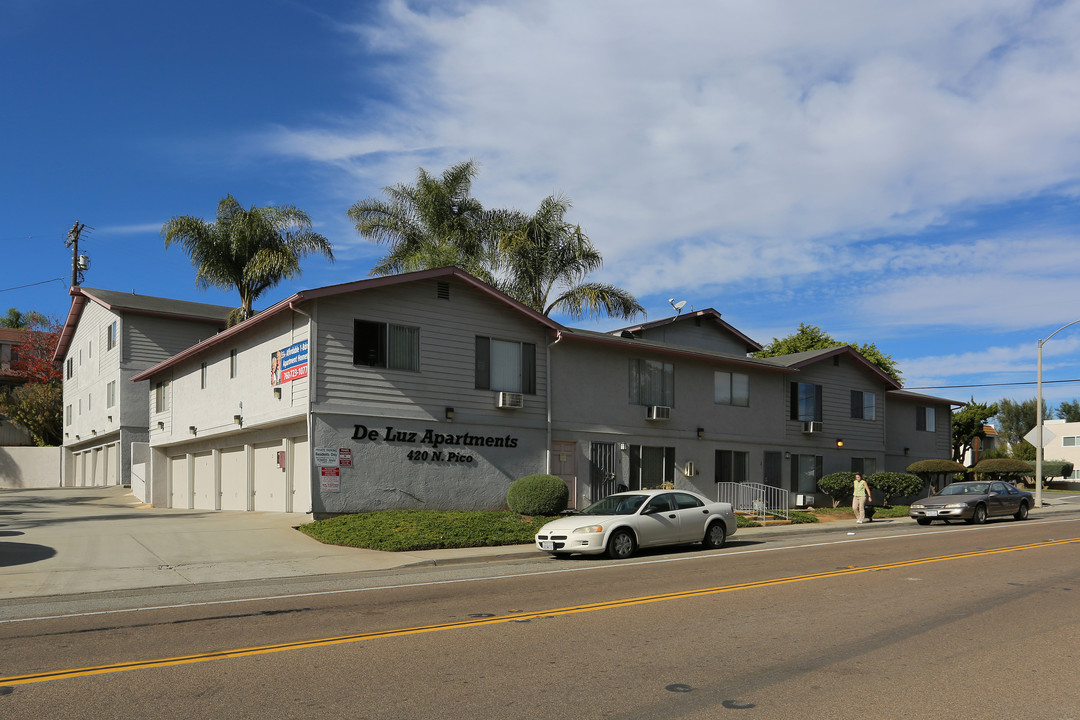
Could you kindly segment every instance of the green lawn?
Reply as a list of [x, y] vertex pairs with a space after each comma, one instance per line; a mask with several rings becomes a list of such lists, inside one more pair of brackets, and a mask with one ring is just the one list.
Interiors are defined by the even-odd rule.
[[526, 517], [510, 511], [445, 511], [401, 510], [353, 514], [317, 521], [300, 526], [301, 531], [326, 544], [390, 551], [411, 551], [431, 549], [514, 545], [534, 542], [534, 536], [541, 526], [552, 519], [548, 517]]

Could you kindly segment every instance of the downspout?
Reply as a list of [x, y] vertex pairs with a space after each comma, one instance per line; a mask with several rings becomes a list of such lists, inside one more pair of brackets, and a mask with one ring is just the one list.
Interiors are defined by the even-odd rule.
[[552, 455], [551, 451], [552, 437], [552, 409], [551, 405], [552, 389], [552, 380], [551, 347], [558, 343], [562, 340], [562, 331], [556, 331], [556, 339], [547, 345], [546, 350], [546, 364], [547, 368], [546, 389], [546, 447], [545, 451], [546, 463], [545, 474], [551, 474], [551, 465]]
[[[312, 409], [317, 386], [316, 340], [317, 332], [317, 322], [313, 315], [301, 310], [294, 302], [290, 302], [289, 308], [308, 319], [309, 330], [308, 385], [308, 392], [306, 418], [308, 441], [308, 478], [310, 505], [309, 511], [314, 517], [316, 495], [314, 481], [315, 476], [313, 462], [314, 446], [314, 419]], [[289, 503], [293, 512], [301, 512], [291, 502]], [[292, 490], [295, 494], [295, 485]], [[291, 468], [291, 457], [289, 461]]]

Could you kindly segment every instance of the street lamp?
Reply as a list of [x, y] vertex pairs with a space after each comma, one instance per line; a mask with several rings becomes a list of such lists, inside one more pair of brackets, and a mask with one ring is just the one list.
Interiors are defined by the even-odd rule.
[[1042, 367], [1043, 347], [1054, 335], [1071, 326], [1080, 323], [1080, 319], [1060, 327], [1046, 338], [1038, 341], [1037, 378], [1037, 389], [1036, 462], [1035, 472], [1036, 478], [1035, 507], [1042, 508], [1041, 491], [1043, 456], [1043, 407], [1042, 384]]

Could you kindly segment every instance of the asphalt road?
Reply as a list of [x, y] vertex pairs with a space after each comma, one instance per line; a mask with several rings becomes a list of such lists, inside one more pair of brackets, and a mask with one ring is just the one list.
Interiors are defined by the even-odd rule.
[[839, 718], [1004, 717], [1066, 720], [1080, 718], [1080, 518], [1065, 516], [1024, 522], [993, 522], [980, 527], [887, 525], [853, 536], [830, 534], [757, 542], [737, 538], [723, 551], [686, 550], [651, 554], [618, 563], [598, 559], [536, 560], [204, 588], [184, 598], [173, 590], [110, 593], [77, 607], [43, 604], [28, 614], [53, 618], [0, 620], [0, 718], [219, 718], [445, 718]]

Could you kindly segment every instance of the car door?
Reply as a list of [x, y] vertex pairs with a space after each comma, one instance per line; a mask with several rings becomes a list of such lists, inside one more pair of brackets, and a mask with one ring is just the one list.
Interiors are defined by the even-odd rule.
[[641, 546], [666, 544], [679, 542], [680, 532], [679, 519], [670, 493], [663, 493], [650, 498], [642, 509], [637, 519], [637, 527], [638, 541]]
[[703, 539], [706, 525], [711, 516], [702, 500], [691, 494], [682, 492], [672, 493], [680, 523], [680, 542], [695, 542]]
[[1003, 482], [996, 481], [991, 483], [989, 490], [988, 505], [988, 513], [995, 516], [1002, 515], [1011, 515], [1017, 511], [1019, 504], [1019, 494], [1015, 489]]

